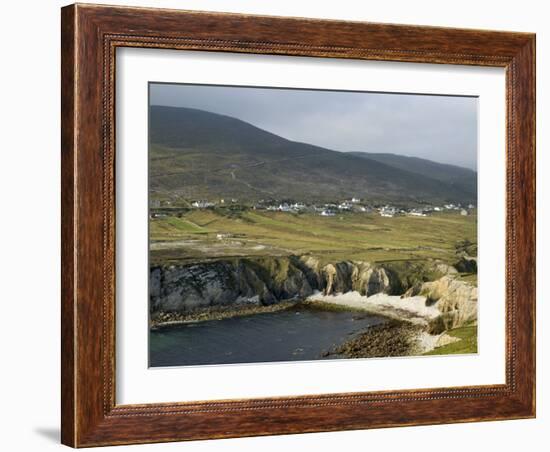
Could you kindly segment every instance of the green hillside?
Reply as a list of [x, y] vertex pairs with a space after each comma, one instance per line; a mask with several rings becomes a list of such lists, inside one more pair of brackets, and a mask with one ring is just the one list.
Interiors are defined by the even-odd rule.
[[451, 185], [475, 198], [477, 194], [477, 172], [472, 170], [454, 165], [438, 163], [433, 161], [416, 157], [411, 157], [389, 153], [350, 152], [350, 154], [370, 160], [375, 160], [393, 167], [415, 173], [421, 175], [429, 175], [429, 177]]
[[288, 140], [260, 129], [241, 120], [200, 110], [184, 108], [152, 106], [150, 110], [150, 183], [151, 199], [177, 197], [189, 200], [202, 199], [212, 200], [236, 198], [241, 202], [256, 202], [262, 199], [290, 199], [306, 202], [329, 202], [351, 197], [359, 197], [373, 203], [393, 202], [409, 205], [413, 204], [455, 202], [475, 202], [475, 188], [440, 179], [429, 172], [422, 174], [373, 159]]

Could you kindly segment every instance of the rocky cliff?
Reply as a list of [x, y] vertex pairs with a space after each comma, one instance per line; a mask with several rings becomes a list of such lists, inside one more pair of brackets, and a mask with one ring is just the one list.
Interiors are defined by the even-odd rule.
[[368, 297], [377, 294], [400, 295], [404, 298], [417, 295], [426, 296], [426, 304], [435, 304], [442, 314], [430, 324], [431, 331], [438, 332], [464, 324], [475, 319], [477, 312], [477, 289], [455, 278], [456, 269], [436, 263], [420, 263], [406, 262], [374, 265], [367, 262], [344, 261], [333, 263], [323, 263], [311, 256], [291, 256], [274, 258], [239, 258], [189, 264], [152, 267], [150, 273], [150, 312], [185, 313], [218, 306], [264, 306], [291, 300], [302, 300], [317, 292], [329, 295], [340, 293], [355, 292]]
[[447, 276], [436, 281], [424, 284], [420, 294], [427, 297], [427, 303], [433, 302], [442, 314], [433, 321], [430, 326], [430, 332], [437, 334], [445, 330], [461, 326], [477, 319], [477, 288], [462, 281], [456, 280]]
[[198, 308], [220, 305], [234, 305], [250, 304], [267, 305], [290, 299], [308, 297], [319, 285], [319, 275], [316, 274], [299, 259], [292, 258], [246, 259], [231, 259], [177, 266], [153, 267], [150, 274], [150, 294], [152, 311], [179, 312], [191, 311]]

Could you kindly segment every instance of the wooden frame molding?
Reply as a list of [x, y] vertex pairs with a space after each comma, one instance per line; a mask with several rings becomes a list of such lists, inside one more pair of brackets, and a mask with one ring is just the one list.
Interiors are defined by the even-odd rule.
[[[62, 443], [75, 447], [355, 429], [535, 417], [535, 38], [534, 34], [287, 18], [77, 4], [62, 8]], [[507, 178], [506, 231], [506, 383], [501, 385], [216, 401], [118, 406], [115, 402], [115, 175], [114, 170], [115, 148], [115, 50], [119, 47], [140, 47], [307, 56], [504, 67], [506, 71], [507, 136], [506, 151]]]

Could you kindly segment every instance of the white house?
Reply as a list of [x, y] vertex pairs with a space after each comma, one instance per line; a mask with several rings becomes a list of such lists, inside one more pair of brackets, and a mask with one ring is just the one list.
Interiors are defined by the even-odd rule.
[[288, 212], [292, 210], [290, 206], [288, 204], [284, 203], [279, 205], [278, 210], [284, 212]]
[[305, 204], [304, 204], [300, 202], [297, 202], [291, 205], [292, 210], [293, 209], [296, 210], [304, 210], [306, 208]]
[[341, 210], [351, 210], [353, 206], [346, 201], [338, 205], [338, 208]]
[[214, 203], [209, 202], [204, 200], [200, 200], [192, 203], [192, 206], [198, 208], [206, 208], [214, 206]]
[[397, 213], [397, 209], [395, 207], [389, 206], [385, 206], [380, 209], [380, 215], [383, 217], [392, 217]]

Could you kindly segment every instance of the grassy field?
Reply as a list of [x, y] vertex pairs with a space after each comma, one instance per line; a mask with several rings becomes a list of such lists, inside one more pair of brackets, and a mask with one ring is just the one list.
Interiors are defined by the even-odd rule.
[[300, 255], [309, 254], [319, 257], [322, 261], [353, 260], [363, 260], [374, 262], [401, 260], [419, 260], [434, 258], [453, 263], [456, 259], [456, 244], [461, 241], [477, 242], [477, 219], [475, 215], [462, 216], [454, 212], [439, 213], [426, 217], [399, 216], [391, 218], [382, 217], [375, 213], [342, 213], [330, 218], [310, 213], [294, 213], [248, 210], [236, 212], [225, 209], [195, 209], [182, 213], [181, 217], [169, 216], [150, 220], [151, 257], [153, 262], [163, 262], [197, 260], [237, 256], [277, 256], [293, 254]]
[[437, 355], [458, 354], [477, 353], [477, 325], [469, 325], [447, 331], [447, 334], [454, 337], [460, 338], [461, 340], [435, 349], [425, 354], [428, 355]]

